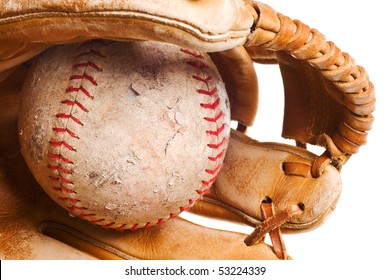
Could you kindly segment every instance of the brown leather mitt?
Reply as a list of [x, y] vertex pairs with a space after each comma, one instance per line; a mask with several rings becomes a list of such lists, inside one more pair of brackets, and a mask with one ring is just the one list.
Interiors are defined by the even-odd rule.
[[[308, 230], [320, 225], [334, 209], [341, 191], [340, 168], [366, 143], [367, 133], [372, 126], [375, 103], [374, 88], [364, 68], [355, 64], [354, 59], [325, 38], [323, 34], [299, 21], [276, 12], [268, 6], [256, 1], [231, 0], [191, 1], [184, 0], [166, 1], [54, 1], [0, 0], [0, 128], [2, 132], [0, 139], [0, 259], [88, 259], [92, 258], [113, 259], [289, 259], [280, 233]], [[41, 53], [55, 45], [82, 43], [94, 39], [102, 39], [114, 41], [156, 41], [208, 53], [220, 72], [228, 93], [232, 119], [238, 123], [237, 129], [232, 129], [223, 164], [210, 193], [192, 207], [191, 211], [208, 217], [246, 224], [253, 227], [253, 233], [248, 236], [238, 233], [213, 229], [192, 223], [179, 217], [149, 228], [120, 231], [102, 228], [70, 215], [47, 196], [36, 182], [19, 151], [17, 122], [19, 111], [20, 92], [30, 65]], [[253, 63], [279, 63], [285, 90], [285, 110], [282, 137], [296, 139], [297, 146], [275, 143], [262, 143], [245, 136], [246, 128], [254, 123], [258, 104], [257, 79]], [[322, 146], [325, 151], [318, 156], [306, 149], [306, 144]], [[273, 246], [264, 243], [264, 236], [269, 233]]]

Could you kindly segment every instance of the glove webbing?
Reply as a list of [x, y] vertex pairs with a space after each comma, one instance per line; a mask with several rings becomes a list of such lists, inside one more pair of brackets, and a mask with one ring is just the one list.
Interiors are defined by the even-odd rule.
[[276, 51], [284, 51], [299, 60], [303, 60], [319, 71], [321, 75], [333, 84], [343, 95], [337, 98], [343, 101], [344, 109], [344, 115], [336, 132], [328, 138], [326, 143], [332, 147], [328, 148], [331, 154], [334, 166], [341, 166], [351, 154], [357, 153], [360, 146], [366, 144], [367, 130], [371, 129], [373, 118], [371, 114], [375, 108], [375, 96], [373, 84], [369, 81], [368, 76], [364, 68], [355, 64], [354, 60], [349, 54], [342, 52], [331, 42], [326, 41], [325, 36], [316, 30], [311, 28], [297, 20], [293, 20], [288, 17], [276, 12], [265, 4], [253, 2], [252, 6], [258, 15], [253, 31], [245, 46], [270, 49]]

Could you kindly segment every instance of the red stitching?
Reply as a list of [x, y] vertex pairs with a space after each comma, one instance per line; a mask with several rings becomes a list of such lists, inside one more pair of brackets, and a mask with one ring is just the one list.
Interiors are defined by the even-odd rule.
[[138, 227], [139, 229], [138, 224], [134, 224], [131, 228], [130, 226], [130, 230], [133, 230], [134, 231], [138, 229]]
[[64, 141], [58, 141], [50, 140], [49, 142], [51, 146], [56, 147], [62, 147], [62, 146], [66, 148], [71, 151], [76, 151], [76, 149], [71, 146], [71, 145]]
[[207, 130], [206, 133], [210, 135], [217, 136], [224, 131], [226, 124], [223, 124], [219, 127], [217, 127], [217, 130]]
[[108, 229], [112, 227], [115, 223], [116, 222], [112, 222], [110, 223], [105, 225], [101, 225], [103, 228]]
[[217, 167], [213, 169], [205, 169], [205, 172], [212, 175], [217, 174], [220, 169], [222, 165], [223, 164], [219, 164], [218, 166], [217, 164]]
[[196, 58], [200, 59], [204, 59], [203, 55], [200, 53], [199, 52], [186, 49], [181, 49], [182, 52], [190, 55]]
[[[52, 189], [59, 193], [58, 199], [69, 204], [67, 208], [70, 212], [79, 211], [83, 212], [77, 216], [83, 219], [89, 219], [97, 215], [91, 213], [85, 213], [88, 209], [80, 204], [81, 200], [68, 196], [76, 193], [73, 189], [74, 182], [68, 177], [73, 175], [73, 170], [66, 167], [61, 164], [74, 164], [70, 158], [64, 157], [61, 153], [61, 147], [71, 151], [76, 152], [75, 148], [67, 142], [65, 137], [70, 137], [75, 139], [79, 139], [78, 135], [68, 127], [69, 121], [83, 126], [84, 125], [79, 118], [72, 114], [72, 109], [69, 114], [63, 112], [56, 114], [57, 118], [66, 120], [64, 127], [52, 127], [53, 132], [62, 135], [62, 140], [52, 139], [48, 142], [54, 150], [48, 153], [48, 158], [56, 163], [47, 164], [50, 174], [49, 179], [54, 183]], [[72, 97], [62, 100], [61, 103], [71, 107], [79, 107], [85, 114], [89, 112], [87, 108], [77, 100], [79, 93], [91, 99], [94, 98], [88, 89], [84, 87], [83, 83], [86, 82], [96, 86], [98, 85], [97, 80], [93, 77], [91, 73], [85, 73], [88, 68], [96, 71], [101, 72], [102, 68], [96, 63], [87, 59], [88, 60], [73, 64], [73, 69], [79, 69], [84, 68], [84, 72], [72, 74], [68, 81], [79, 81], [80, 86], [69, 86], [65, 91], [66, 94], [73, 93]], [[88, 44], [90, 48], [88, 51], [81, 52], [75, 57], [106, 57], [98, 50], [92, 49], [92, 43], [99, 43], [105, 45], [104, 41], [91, 41], [81, 44], [79, 48], [83, 47]], [[103, 222], [105, 219], [96, 219], [89, 222], [96, 224]], [[110, 227], [115, 223], [111, 223], [101, 226], [106, 227]]]
[[122, 224], [122, 225], [116, 228], [115, 229], [119, 231], [121, 231], [125, 230], [125, 229], [127, 225], [128, 224]]
[[211, 192], [211, 188], [208, 188], [204, 190], [197, 190], [197, 192], [202, 198], [204, 194], [207, 194]]
[[212, 76], [208, 76], [205, 78], [201, 77], [197, 75], [193, 75], [193, 77], [194, 79], [202, 82], [206, 84], [209, 84], [207, 83], [213, 79], [213, 77]]
[[211, 161], [216, 161], [220, 159], [224, 156], [225, 150], [221, 151], [218, 155], [217, 153], [217, 156], [213, 157], [209, 157], [207, 158]]
[[74, 185], [74, 183], [70, 180], [67, 179], [60, 175], [57, 175], [58, 177], [49, 176], [49, 177], [52, 181], [66, 184], [70, 185]]
[[[88, 209], [85, 207], [80, 207], [73, 205], [69, 207], [67, 207], [68, 210], [72, 212], [79, 211], [84, 211]], [[78, 215], [79, 218], [81, 215]], [[83, 215], [86, 216], [88, 215]], [[94, 216], [93, 214], [92, 216]]]
[[74, 138], [79, 139], [79, 137], [72, 131], [66, 128], [54, 127], [53, 126], [52, 130], [57, 133], [66, 133], [70, 135], [70, 136]]
[[55, 116], [58, 118], [70, 119], [72, 120], [78, 124], [83, 125], [83, 124], [79, 119], [75, 117], [72, 114], [60, 113]]
[[161, 218], [156, 222], [156, 225], [160, 225], [166, 222]]
[[215, 144], [208, 144], [207, 146], [211, 148], [212, 149], [217, 149], [217, 150], [223, 145], [227, 142], [226, 137], [224, 137], [219, 143]]
[[217, 91], [217, 89], [215, 86], [211, 91], [209, 90], [200, 89], [196, 90], [199, 92], [197, 93], [204, 94], [209, 96], [213, 96]]
[[145, 229], [150, 229], [151, 227], [151, 223], [149, 222], [147, 222], [144, 226]]
[[89, 221], [90, 223], [95, 224], [96, 224], [96, 225], [105, 221], [105, 219], [96, 219], [98, 220], [93, 220]]
[[84, 73], [82, 74], [77, 74], [73, 75], [68, 79], [71, 80], [86, 80], [93, 84], [93, 85], [97, 86], [97, 82], [91, 75]]
[[189, 211], [192, 207], [192, 205], [187, 205], [189, 206], [183, 207], [178, 208], [180, 209], [180, 213], [187, 211]]
[[93, 99], [95, 97], [93, 96], [92, 96], [90, 92], [82, 86], [78, 87], [70, 87], [66, 89], [66, 92], [69, 93], [78, 93], [80, 91], [86, 95], [88, 97]]
[[48, 164], [48, 168], [53, 171], [58, 171], [66, 174], [70, 174], [74, 173], [72, 171], [67, 169], [60, 165], [54, 165]]
[[74, 190], [67, 188], [64, 187], [64, 186], [61, 186], [57, 187], [53, 187], [53, 189], [59, 192], [65, 192], [70, 194], [71, 193], [75, 193]]
[[206, 181], [207, 180], [203, 180], [202, 183], [203, 185], [208, 186], [212, 184], [216, 180], [217, 176], [216, 174], [215, 176], [210, 179]]
[[49, 153], [48, 156], [50, 159], [56, 160], [60, 160], [59, 161], [71, 164], [74, 164], [72, 163], [74, 162], [69, 159], [59, 154], [57, 154]]
[[72, 101], [72, 100], [67, 99], [60, 102], [69, 106], [75, 106], [75, 105], [77, 106], [85, 112], [89, 112], [87, 108], [83, 106], [80, 102], [76, 101]]
[[223, 112], [221, 110], [218, 114], [213, 117], [205, 117], [204, 119], [209, 122], [216, 122], [223, 116], [224, 116]]
[[214, 110], [219, 106], [220, 102], [220, 98], [216, 99], [214, 102], [210, 103], [201, 103], [200, 106], [206, 109], [210, 109]]

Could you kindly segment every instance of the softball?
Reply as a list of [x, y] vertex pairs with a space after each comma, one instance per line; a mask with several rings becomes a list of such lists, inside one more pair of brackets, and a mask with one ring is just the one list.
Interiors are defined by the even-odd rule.
[[161, 224], [189, 209], [209, 191], [222, 165], [228, 143], [230, 119], [229, 102], [225, 87], [216, 67], [207, 54], [164, 43], [150, 42], [119, 42], [100, 40], [94, 40], [79, 44], [71, 44], [51, 47], [33, 62], [22, 91], [19, 118], [19, 134], [22, 154], [34, 177], [48, 195], [71, 214], [105, 228], [126, 229], [136, 229]]

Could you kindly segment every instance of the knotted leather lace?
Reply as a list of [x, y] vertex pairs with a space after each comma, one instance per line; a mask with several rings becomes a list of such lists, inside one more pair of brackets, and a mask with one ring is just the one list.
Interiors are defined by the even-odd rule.
[[261, 221], [234, 207], [228, 204], [210, 197], [204, 197], [203, 201], [220, 206], [236, 214], [252, 225], [256, 226], [253, 232], [245, 238], [244, 242], [248, 246], [252, 246], [264, 240], [265, 235], [268, 233], [270, 237], [274, 252], [277, 257], [281, 259], [287, 259], [287, 254], [280, 228], [284, 224], [289, 221], [295, 216], [304, 214], [305, 205], [303, 203], [293, 204], [291, 206], [284, 210], [277, 212], [275, 210], [274, 204], [271, 198], [267, 196], [263, 199], [259, 210], [260, 210], [265, 220]]
[[275, 213], [274, 205], [271, 198], [267, 197], [261, 202], [261, 211], [263, 215], [265, 220], [256, 226], [255, 230], [251, 234], [246, 237], [244, 241], [247, 246], [251, 246], [256, 244], [262, 241], [267, 233], [269, 233], [273, 248], [274, 252], [279, 259], [287, 259], [288, 255], [287, 254], [285, 245], [281, 233], [280, 226], [284, 224], [294, 216], [302, 214], [305, 208], [303, 203], [296, 205], [292, 205], [288, 208], [282, 211]]

